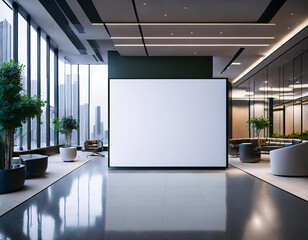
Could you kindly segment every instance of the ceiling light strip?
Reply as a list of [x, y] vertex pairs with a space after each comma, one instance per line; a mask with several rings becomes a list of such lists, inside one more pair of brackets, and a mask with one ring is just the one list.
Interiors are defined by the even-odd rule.
[[[151, 47], [267, 47], [270, 45], [268, 44], [146, 44], [146, 46]], [[143, 47], [143, 44], [116, 44], [113, 46], [118, 47]]]
[[[274, 26], [277, 24], [273, 23], [192, 23], [188, 22], [182, 23], [178, 22], [172, 23], [167, 22], [161, 23], [157, 22], [145, 23], [125, 22], [109, 22], [104, 24], [111, 26], [139, 26], [137, 25], [146, 26]], [[92, 25], [102, 25], [105, 23], [92, 23]]]
[[[275, 37], [144, 37], [144, 39], [151, 40], [192, 40], [268, 40], [275, 39]], [[140, 37], [111, 37], [111, 39], [116, 40], [124, 40], [139, 39], [143, 39]]]
[[308, 23], [308, 17], [305, 21], [300, 24], [291, 32], [284, 37], [275, 45], [265, 53], [264, 57], [261, 57], [252, 64], [238, 76], [232, 81], [232, 84], [234, 84], [241, 79], [257, 66], [264, 60], [268, 57], [279, 48], [292, 38], [298, 33], [306, 27], [307, 27]]

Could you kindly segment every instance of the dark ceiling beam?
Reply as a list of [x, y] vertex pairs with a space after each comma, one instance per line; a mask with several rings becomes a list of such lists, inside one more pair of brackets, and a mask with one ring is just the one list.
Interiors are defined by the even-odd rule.
[[85, 46], [82, 43], [73, 31], [69, 25], [69, 24], [65, 16], [62, 11], [58, 5], [55, 1], [56, 0], [39, 0], [39, 1], [47, 11], [50, 15], [56, 22], [63, 31], [65, 33], [72, 43], [82, 55], [86, 55], [87, 53]]
[[95, 53], [98, 59], [102, 62], [104, 62], [104, 61], [99, 50], [100, 47], [99, 46], [95, 40], [87, 40], [89, 44]]
[[85, 33], [83, 26], [81, 24], [74, 13], [71, 9], [69, 5], [67, 4], [66, 0], [56, 0], [57, 3], [63, 12], [74, 26], [79, 33]]
[[[145, 51], [147, 56], [149, 56], [146, 46], [144, 39], [144, 38], [141, 26], [140, 25], [140, 24], [138, 26], [139, 30], [142, 40], [142, 42], [144, 46]], [[132, 0], [133, 8], [134, 8], [135, 18], [136, 16], [137, 23], [140, 23], [139, 18], [136, 7], [135, 0]]]
[[269, 23], [286, 1], [287, 0], [272, 0], [261, 16], [258, 20], [257, 22], [260, 23]]
[[90, 21], [92, 23], [103, 23], [104, 27], [106, 31], [109, 36], [110, 37], [111, 37], [110, 33], [107, 27], [103, 21], [102, 20], [95, 6], [92, 1], [93, 0], [77, 0], [79, 4], [83, 10]]
[[221, 74], [235, 61], [244, 50], [246, 48], [240, 48], [236, 53], [231, 60], [226, 66], [220, 73]]

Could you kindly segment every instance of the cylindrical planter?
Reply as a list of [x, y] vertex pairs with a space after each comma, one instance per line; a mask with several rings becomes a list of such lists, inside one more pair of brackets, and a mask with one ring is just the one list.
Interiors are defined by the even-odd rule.
[[76, 147], [72, 147], [66, 148], [62, 147], [61, 149], [60, 147], [60, 155], [62, 160], [65, 161], [71, 161], [75, 160], [75, 159], [77, 155], [77, 149]]
[[25, 180], [25, 166], [21, 164], [16, 164], [13, 169], [4, 170], [0, 170], [0, 194], [5, 193], [16, 191], [21, 188], [24, 184]]
[[48, 166], [48, 157], [47, 155], [33, 154], [28, 154], [26, 155], [20, 155], [21, 160], [22, 158], [22, 163], [25, 164], [26, 168], [26, 177], [29, 178], [43, 176]]

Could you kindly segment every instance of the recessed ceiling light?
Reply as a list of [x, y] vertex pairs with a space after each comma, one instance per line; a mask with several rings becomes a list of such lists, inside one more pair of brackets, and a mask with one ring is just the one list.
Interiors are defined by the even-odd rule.
[[231, 65], [241, 65], [241, 63], [239, 62], [235, 62], [231, 63]]
[[194, 52], [194, 55], [196, 55], [196, 52]]
[[290, 14], [293, 16], [293, 13]]
[[170, 34], [173, 35], [175, 34], [171, 32]]
[[220, 32], [221, 35], [223, 32]]
[[184, 9], [187, 10], [187, 6], [185, 6]]
[[190, 32], [191, 35], [193, 35], [193, 32]]
[[268, 81], [264, 81], [265, 84], [269, 82]]
[[168, 14], [164, 14], [165, 18], [167, 15]]
[[287, 29], [290, 29], [290, 27], [287, 27]]

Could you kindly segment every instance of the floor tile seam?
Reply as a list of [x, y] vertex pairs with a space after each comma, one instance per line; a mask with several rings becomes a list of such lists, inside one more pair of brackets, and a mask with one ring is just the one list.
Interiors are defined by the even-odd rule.
[[292, 193], [287, 191], [287, 190], [281, 188], [265, 180], [250, 173], [238, 167], [236, 167], [236, 166], [229, 163], [230, 165], [243, 172], [263, 182], [280, 190], [297, 198], [300, 200], [307, 202], [308, 202], [308, 200], [302, 198]]
[[37, 195], [46, 190], [68, 175], [72, 173], [76, 170], [83, 166], [93, 160], [91, 158], [90, 160], [85, 162], [76, 168], [69, 172], [64, 175], [58, 179], [56, 181], [45, 187], [36, 193], [20, 203], [7, 211], [0, 215], [0, 217], [1, 217], [8, 213], [12, 211], [19, 206], [32, 199]]

